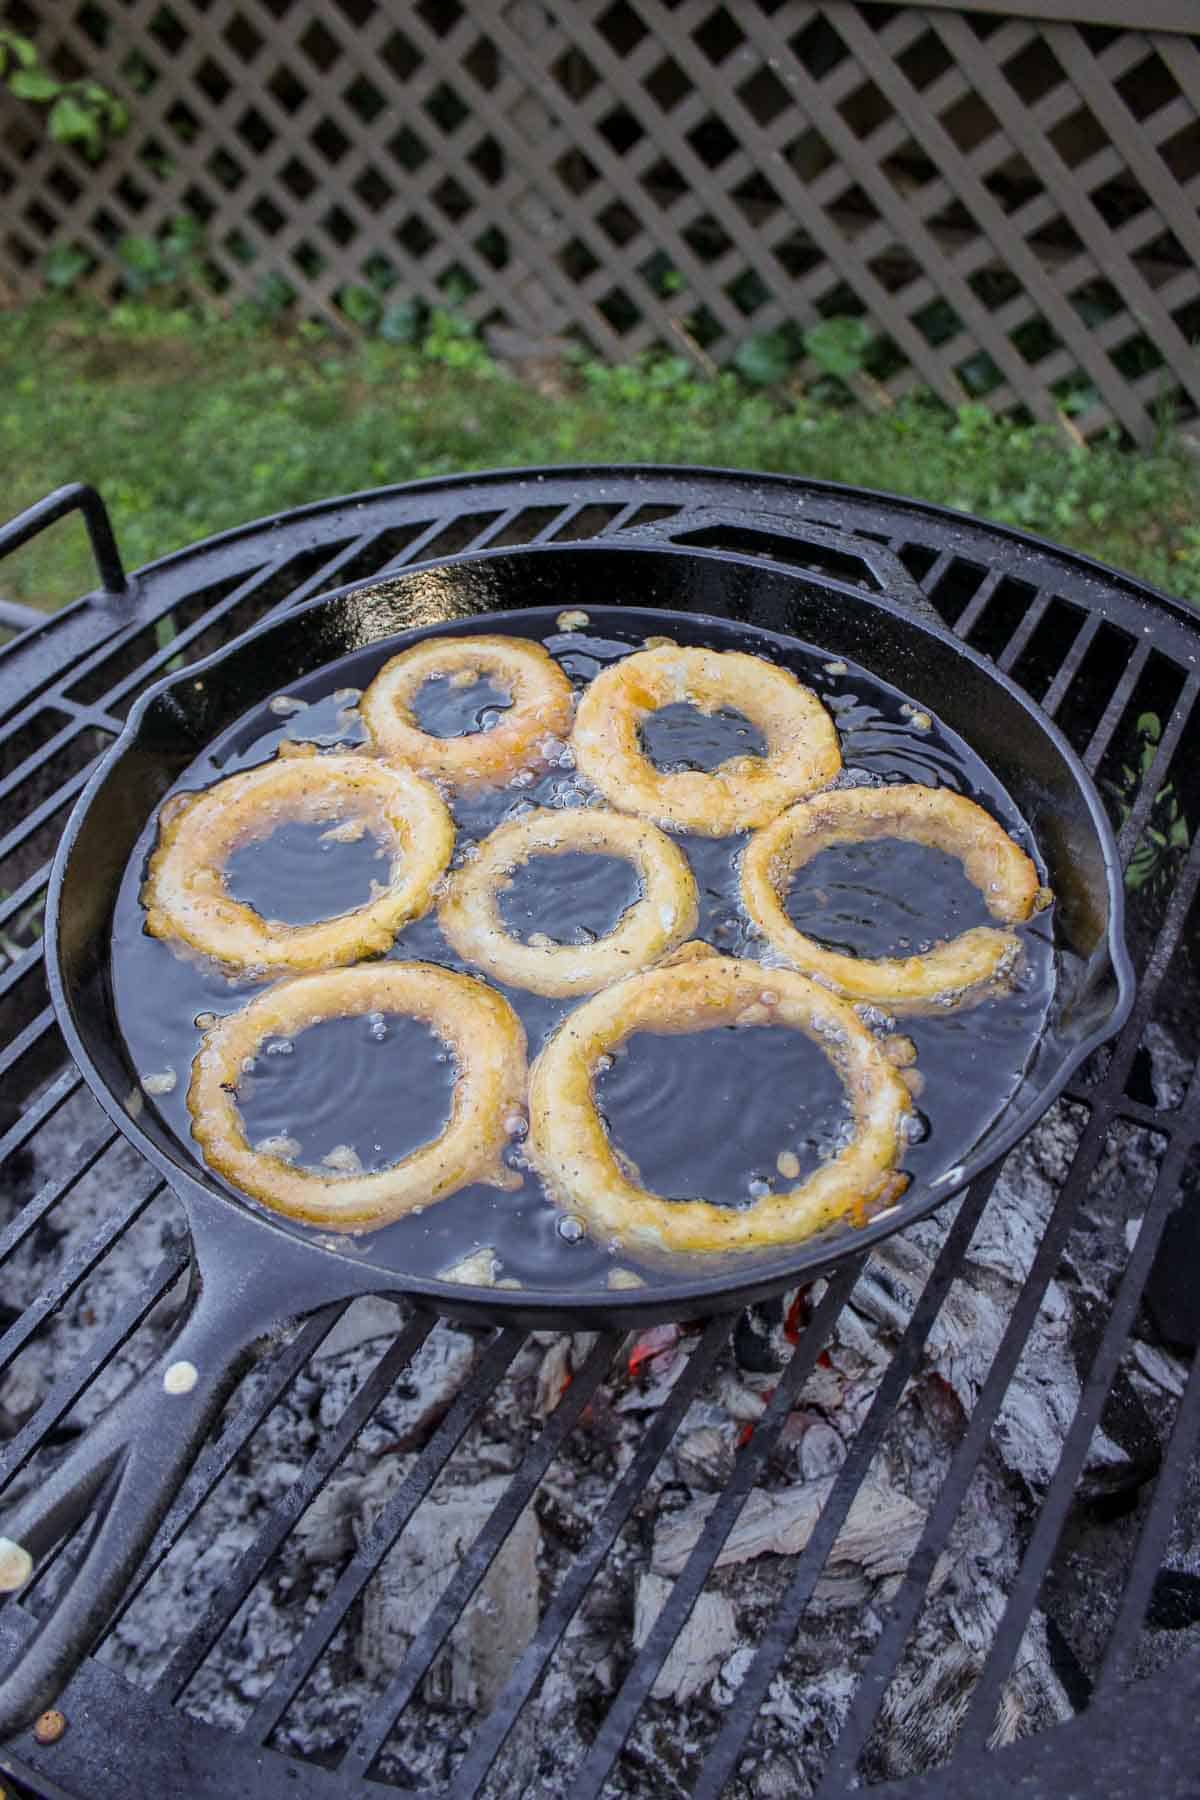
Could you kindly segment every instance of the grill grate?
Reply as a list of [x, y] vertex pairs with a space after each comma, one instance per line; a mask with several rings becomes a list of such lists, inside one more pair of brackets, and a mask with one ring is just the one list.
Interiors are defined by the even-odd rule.
[[[920, 506], [814, 484], [688, 471], [561, 470], [424, 484], [322, 505], [210, 541], [75, 606], [0, 650], [0, 1510], [29, 1477], [31, 1459], [65, 1441], [145, 1362], [176, 1307], [186, 1248], [168, 1193], [98, 1117], [64, 1053], [47, 1001], [37, 909], [72, 798], [141, 690], [237, 632], [328, 588], [431, 557], [510, 542], [563, 541], [704, 511], [706, 541], [719, 541], [721, 514], [786, 513], [883, 545], [900, 559], [946, 622], [1042, 699], [1098, 777], [1130, 872], [1130, 947], [1141, 978], [1135, 1011], [1117, 1043], [1091, 1061], [1055, 1112], [1069, 1146], [984, 1378], [923, 1509], [923, 1525], [836, 1723], [814, 1790], [827, 1799], [877, 1774], [878, 1721], [1064, 1265], [1084, 1238], [1117, 1234], [1094, 1299], [1099, 1317], [1055, 1465], [1022, 1495], [1026, 1528], [949, 1747], [986, 1785], [994, 1759], [985, 1752], [1034, 1617], [1043, 1617], [1062, 1686], [1089, 1720], [1164, 1716], [1161, 1670], [1177, 1701], [1194, 1676], [1200, 1627], [1146, 1623], [1164, 1563], [1186, 1584], [1200, 1380], [1182, 1343], [1166, 1358], [1147, 1319], [1145, 1294], [1162, 1271], [1158, 1253], [1197, 1177], [1200, 1071], [1184, 1022], [1194, 1010], [1200, 845], [1199, 632], [1187, 611], [1127, 579], [1017, 535]], [[122, 1617], [62, 1701], [72, 1728], [51, 1750], [28, 1738], [0, 1751], [0, 1765], [41, 1793], [169, 1792], [154, 1771], [186, 1756], [196, 1795], [538, 1792], [525, 1720], [608, 1568], [637, 1551], [644, 1499], [693, 1404], [712, 1392], [737, 1352], [733, 1319], [710, 1321], [605, 1493], [555, 1554], [536, 1628], [474, 1729], [449, 1728], [443, 1780], [406, 1779], [403, 1722], [496, 1558], [529, 1507], [546, 1506], [547, 1480], [587, 1435], [623, 1346], [610, 1335], [578, 1347], [577, 1367], [558, 1404], [530, 1431], [496, 1508], [430, 1609], [402, 1659], [356, 1706], [338, 1713], [326, 1748], [300, 1757], [290, 1731], [298, 1699], [327, 1685], [350, 1625], [397, 1541], [503, 1395], [527, 1378], [531, 1344], [516, 1330], [473, 1334], [471, 1355], [437, 1415], [415, 1420], [402, 1449], [412, 1459], [355, 1543], [297, 1608], [288, 1651], [257, 1668], [252, 1610], [360, 1439], [378, 1437], [397, 1395], [444, 1330], [432, 1318], [397, 1316], [381, 1354], [364, 1353], [355, 1389], [330, 1400], [282, 1478], [272, 1478], [262, 1433], [298, 1392], [320, 1395], [320, 1358], [344, 1326], [342, 1307], [327, 1308], [278, 1348], [244, 1385], [163, 1524]], [[684, 1768], [656, 1761], [653, 1690], [859, 1281], [854, 1266], [826, 1288], [640, 1646], [593, 1709], [568, 1777], [571, 1794], [761, 1794], [773, 1755], [770, 1715], [832, 1552], [953, 1304], [1004, 1175], [981, 1180], [944, 1221], [921, 1286], [898, 1303], [889, 1354], [805, 1545], [786, 1572], [724, 1705], [706, 1711]], [[212, 1580], [202, 1574], [173, 1631], [130, 1688], [124, 1635], [165, 1566], [190, 1557], [204, 1570], [206, 1506], [240, 1483], [263, 1489], [247, 1508], [239, 1555]], [[1083, 1481], [1098, 1434], [1127, 1388], [1135, 1339], [1175, 1372], [1158, 1390], [1142, 1473], [1099, 1512]], [[1094, 1599], [1094, 1630], [1086, 1643], [1058, 1624], [1083, 1535], [1107, 1578]], [[244, 1661], [239, 1728], [202, 1723], [212, 1656]], [[1079, 1731], [1072, 1724], [1039, 1733], [1023, 1753], [1050, 1793], [1060, 1754], [1079, 1775]], [[73, 1554], [69, 1545], [0, 1621], [7, 1656]], [[41, 1344], [55, 1349], [53, 1376], [19, 1405], [11, 1389]], [[950, 1793], [964, 1763], [897, 1792]], [[1123, 1216], [1096, 1220], [1098, 1187], [1125, 1195]], [[136, 1269], [114, 1300], [107, 1275], [119, 1254]], [[1175, 1044], [1172, 1086], [1161, 1079], [1163, 1034]], [[787, 547], [822, 567], [820, 538]], [[1173, 1768], [1182, 1793], [1189, 1757], [1181, 1741]]]

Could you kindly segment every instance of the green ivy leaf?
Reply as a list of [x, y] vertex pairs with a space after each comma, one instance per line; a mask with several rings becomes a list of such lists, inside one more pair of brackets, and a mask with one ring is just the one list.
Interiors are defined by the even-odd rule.
[[287, 280], [275, 271], [265, 276], [259, 283], [256, 290], [257, 305], [268, 320], [278, 319], [294, 304], [296, 297], [295, 290]]
[[795, 359], [791, 341], [786, 333], [780, 331], [762, 333], [747, 339], [739, 347], [733, 358], [734, 366], [745, 379], [756, 385], [765, 386], [776, 385], [785, 379]]
[[43, 264], [43, 278], [47, 286], [59, 292], [68, 292], [93, 267], [93, 258], [76, 244], [64, 244], [55, 247], [47, 255]]
[[158, 241], [153, 237], [142, 234], [129, 234], [121, 240], [118, 252], [121, 259], [129, 269], [144, 274], [158, 271], [162, 264], [162, 254]]
[[1157, 866], [1158, 859], [1151, 847], [1143, 843], [1135, 852], [1126, 871], [1125, 884], [1130, 891], [1136, 892], [1147, 883], [1154, 873]]
[[362, 285], [349, 285], [341, 290], [338, 299], [341, 309], [352, 323], [368, 329], [379, 320], [381, 306], [379, 296], [373, 289]]
[[55, 141], [60, 143], [81, 142], [91, 146], [99, 145], [100, 137], [99, 124], [95, 112], [68, 93], [55, 102], [51, 109], [48, 122], [50, 134]]
[[31, 69], [36, 67], [38, 60], [37, 47], [31, 40], [17, 33], [6, 30], [0, 30], [0, 74], [7, 67], [10, 57], [22, 68]]
[[379, 322], [379, 334], [385, 341], [400, 345], [412, 345], [419, 341], [423, 325], [424, 309], [420, 301], [413, 297], [392, 303], [386, 308]]
[[875, 337], [874, 330], [865, 318], [842, 316], [823, 320], [803, 333], [804, 349], [825, 373], [847, 381], [862, 370], [867, 352]]
[[63, 85], [47, 71], [34, 67], [25, 67], [12, 75], [8, 85], [15, 96], [22, 99], [43, 102], [52, 100], [62, 92]]

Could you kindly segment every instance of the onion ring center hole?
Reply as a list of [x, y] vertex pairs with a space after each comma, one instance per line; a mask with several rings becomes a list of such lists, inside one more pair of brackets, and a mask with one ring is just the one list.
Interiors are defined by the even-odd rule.
[[513, 705], [512, 695], [483, 675], [467, 682], [456, 676], [435, 676], [424, 682], [412, 699], [412, 713], [418, 727], [429, 735], [447, 739], [477, 734], [489, 730], [499, 722], [501, 715]]
[[641, 885], [635, 868], [623, 858], [588, 851], [536, 855], [523, 862], [499, 889], [499, 913], [506, 930], [515, 941], [526, 942], [531, 934], [547, 937], [557, 944], [586, 945], [613, 932], [624, 913], [641, 896]]
[[384, 1013], [322, 1020], [289, 1039], [267, 1037], [239, 1079], [236, 1098], [247, 1140], [254, 1148], [266, 1144], [299, 1166], [321, 1174], [357, 1172], [354, 1159], [368, 1173], [389, 1167], [438, 1136], [449, 1120], [457, 1067], [448, 1045], [422, 1021], [402, 1015]]
[[225, 866], [226, 889], [234, 899], [251, 907], [261, 918], [291, 925], [307, 925], [348, 913], [368, 904], [372, 898], [372, 882], [387, 885], [393, 861], [392, 847], [382, 844], [362, 821], [349, 817], [327, 823], [285, 821], [264, 837], [249, 841], [234, 849]]
[[824, 1053], [801, 1032], [783, 1027], [744, 1026], [680, 1034], [634, 1033], [594, 1078], [595, 1099], [618, 1157], [632, 1161], [639, 1184], [668, 1198], [745, 1205], [767, 1193], [788, 1190], [845, 1147], [854, 1129], [844, 1085]]
[[834, 952], [869, 958], [905, 957], [927, 953], [934, 945], [979, 925], [996, 925], [981, 894], [967, 876], [958, 858], [944, 851], [890, 836], [868, 841], [829, 847], [795, 872], [784, 900], [786, 914], [798, 930]]
[[639, 734], [643, 752], [658, 771], [668, 773], [691, 771], [710, 773], [732, 758], [765, 757], [768, 748], [766, 738], [750, 720], [733, 708], [722, 708], [710, 714], [690, 702], [674, 702], [658, 709], [641, 722]]

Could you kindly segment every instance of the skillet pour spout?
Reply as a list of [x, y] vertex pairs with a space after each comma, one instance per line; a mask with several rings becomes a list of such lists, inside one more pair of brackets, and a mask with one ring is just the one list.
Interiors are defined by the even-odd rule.
[[[731, 1311], [817, 1277], [947, 1200], [1033, 1127], [1087, 1055], [1125, 1022], [1132, 1000], [1132, 977], [1122, 941], [1122, 881], [1113, 835], [1094, 787], [1065, 739], [1012, 682], [901, 598], [724, 551], [603, 541], [481, 553], [338, 592], [266, 625], [147, 693], [87, 786], [60, 842], [51, 883], [46, 939], [51, 994], [62, 1031], [91, 1091], [115, 1124], [163, 1175], [181, 1202], [192, 1238], [193, 1268], [189, 1310], [166, 1349], [14, 1511], [0, 1515], [0, 1570], [18, 1599], [58, 1541], [92, 1515], [85, 1555], [0, 1682], [0, 1735], [17, 1730], [51, 1702], [122, 1603], [150, 1547], [162, 1554], [188, 1515], [171, 1505], [235, 1384], [257, 1352], [292, 1321], [368, 1292], [409, 1296], [420, 1334], [433, 1313], [505, 1326], [635, 1329], [654, 1322]], [[227, 1191], [150, 1107], [133, 1119], [124, 1104], [136, 1080], [115, 1017], [110, 961], [113, 915], [123, 875], [162, 798], [222, 731], [336, 661], [372, 663], [433, 635], [497, 632], [544, 640], [567, 609], [585, 611], [595, 637], [637, 645], [653, 635], [796, 662], [803, 644], [861, 664], [881, 681], [922, 698], [994, 773], [1028, 825], [1055, 893], [1055, 986], [1044, 1029], [1010, 1103], [952, 1168], [912, 1184], [899, 1205], [861, 1229], [848, 1222], [752, 1262], [684, 1263], [643, 1289], [572, 1291], [569, 1285], [488, 1290], [415, 1274], [371, 1243], [328, 1240], [259, 1211]]]

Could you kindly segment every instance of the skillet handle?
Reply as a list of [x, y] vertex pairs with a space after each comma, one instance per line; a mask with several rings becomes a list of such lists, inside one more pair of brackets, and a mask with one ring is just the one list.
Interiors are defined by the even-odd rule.
[[69, 1529], [94, 1510], [97, 1517], [86, 1553], [47, 1615], [0, 1678], [0, 1739], [8, 1736], [47, 1708], [108, 1625], [220, 1410], [266, 1336], [260, 1296], [255, 1309], [252, 1283], [242, 1281], [224, 1289], [202, 1281], [194, 1268], [188, 1309], [179, 1329], [151, 1366], [119, 1397], [15, 1511], [0, 1519], [0, 1579], [9, 1591], [17, 1591]]
[[899, 557], [888, 546], [789, 511], [716, 505], [687, 508], [680, 513], [621, 531], [622, 539], [641, 538], [647, 541], [752, 554], [793, 567], [811, 563], [813, 572], [866, 588], [908, 609], [924, 621], [941, 626], [945, 623]]

